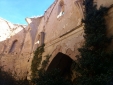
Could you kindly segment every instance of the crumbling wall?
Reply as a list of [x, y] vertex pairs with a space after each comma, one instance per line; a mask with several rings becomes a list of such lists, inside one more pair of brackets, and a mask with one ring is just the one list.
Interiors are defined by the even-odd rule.
[[[73, 1], [66, 0], [56, 0], [45, 13], [42, 19], [38, 28], [37, 36], [38, 34], [39, 36], [40, 32], [44, 32], [45, 33], [45, 37], [44, 41], [45, 45], [45, 51], [43, 55], [44, 56], [48, 54], [52, 55], [51, 56], [50, 61], [51, 63], [52, 60], [58, 52], [61, 52], [69, 56], [74, 60], [76, 60], [77, 56], [79, 53], [77, 49], [81, 47], [83, 44], [84, 40], [83, 36], [84, 34], [84, 30], [83, 32], [84, 24], [80, 22], [84, 17], [83, 10], [84, 12], [84, 6], [82, 4], [82, 0], [71, 0]], [[113, 12], [113, 10], [112, 7], [108, 13], [108, 16], [106, 18], [106, 23], [108, 27], [108, 36], [113, 34], [112, 31], [113, 27], [112, 22], [113, 22], [112, 18], [113, 16], [112, 10]], [[108, 7], [112, 4], [113, 4], [113, 1], [111, 0], [107, 1], [99, 0], [94, 0], [95, 3], [96, 1], [98, 8], [102, 5]], [[61, 7], [63, 10], [62, 14], [58, 18], [59, 5], [61, 1], [63, 1], [63, 9], [61, 5]]]
[[[84, 29], [83, 31], [84, 25], [81, 21], [84, 17], [83, 10], [84, 12], [84, 8], [82, 4], [82, 0], [55, 0], [55, 1], [45, 12], [43, 16], [32, 18], [27, 18], [26, 21], [28, 22], [28, 26], [19, 25], [13, 24], [5, 20], [1, 19], [0, 20], [0, 30], [4, 30], [5, 31], [0, 31], [0, 48], [1, 46], [0, 53], [0, 66], [2, 66], [5, 71], [9, 71], [13, 73], [14, 76], [17, 76], [17, 78], [22, 79], [27, 77], [30, 78], [30, 68], [33, 55], [33, 53], [38, 46], [40, 46], [40, 43], [43, 44], [40, 41], [41, 36], [40, 36], [42, 32], [43, 32], [45, 36], [41, 38], [44, 38], [45, 50], [43, 56], [50, 54], [51, 55], [49, 65], [53, 58], [60, 52], [69, 56], [71, 59], [76, 60], [79, 53], [77, 49], [81, 47], [83, 45], [84, 39], [83, 37], [84, 33]], [[108, 13], [108, 16], [104, 17], [106, 18], [106, 22], [108, 29], [107, 31], [108, 35], [108, 36], [113, 34], [113, 23], [112, 25], [113, 19], [113, 8], [111, 8]], [[101, 5], [109, 7], [112, 3], [113, 5], [113, 0], [109, 0], [105, 1], [101, 0], [95, 0], [99, 9], [100, 4]], [[109, 47], [112, 49], [113, 44]]]
[[30, 69], [29, 69], [30, 67], [30, 63], [29, 65], [30, 61], [29, 63], [31, 56], [31, 49], [32, 45], [31, 40], [30, 33], [28, 29], [29, 28], [23, 25], [21, 25], [13, 24], [5, 20], [1, 19], [0, 20], [0, 30], [4, 30], [2, 34], [1, 32], [0, 47], [1, 45], [0, 54], [0, 66], [4, 71], [12, 73], [12, 75], [18, 79], [22, 79], [26, 78]]

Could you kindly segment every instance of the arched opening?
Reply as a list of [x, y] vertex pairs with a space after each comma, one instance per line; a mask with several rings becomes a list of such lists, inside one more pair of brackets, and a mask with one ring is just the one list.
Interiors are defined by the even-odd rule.
[[45, 33], [44, 32], [40, 32], [40, 43], [39, 43], [41, 47], [44, 43]]
[[40, 40], [40, 35], [38, 34], [35, 41], [34, 48], [33, 47], [34, 51], [35, 51], [38, 46], [39, 48]]
[[50, 64], [48, 68], [47, 67], [47, 72], [48, 72], [55, 69], [56, 68], [60, 70], [61, 74], [61, 76], [65, 77], [66, 76], [70, 73], [72, 61], [72, 59], [68, 56], [60, 52], [53, 58], [53, 59]]
[[14, 40], [9, 51], [9, 53], [14, 52], [15, 48], [16, 45], [18, 40]]
[[57, 18], [61, 17], [64, 13], [64, 1], [62, 0], [59, 2], [58, 9], [58, 11]]
[[34, 50], [36, 50], [36, 48], [43, 45], [44, 43], [45, 33], [43, 32], [39, 32], [41, 33], [37, 36], [36, 41], [34, 46]]

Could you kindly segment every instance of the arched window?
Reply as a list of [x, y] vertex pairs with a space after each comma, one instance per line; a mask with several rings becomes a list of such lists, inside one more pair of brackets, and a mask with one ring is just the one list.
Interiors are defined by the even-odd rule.
[[57, 18], [61, 17], [64, 13], [64, 1], [62, 0], [59, 2], [58, 9], [58, 13]]
[[14, 52], [15, 48], [16, 45], [18, 40], [14, 40], [9, 51], [9, 53]]
[[39, 48], [40, 40], [40, 35], [37, 35], [34, 47], [34, 52], [38, 46]]
[[43, 32], [39, 32], [41, 33], [37, 35], [39, 36], [37, 36], [35, 44], [33, 49], [36, 50], [36, 48], [44, 44], [45, 33]]
[[40, 46], [44, 44], [45, 33], [44, 32], [40, 32], [40, 43], [39, 41]]
[[37, 38], [37, 41], [34, 43], [37, 44], [40, 46], [44, 44], [44, 40], [45, 34], [44, 32], [40, 32], [40, 33]]

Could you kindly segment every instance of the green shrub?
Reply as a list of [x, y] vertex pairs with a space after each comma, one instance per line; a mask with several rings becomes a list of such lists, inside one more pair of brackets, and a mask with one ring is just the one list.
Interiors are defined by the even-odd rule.
[[106, 16], [108, 11], [111, 7], [111, 5], [109, 8], [103, 7], [101, 6], [98, 10], [96, 4], [93, 3], [93, 0], [86, 0], [84, 1], [85, 11], [85, 17], [83, 21], [81, 21], [85, 24], [84, 29], [84, 37], [85, 41], [84, 45], [80, 48], [78, 49], [80, 53], [81, 58], [78, 58], [78, 60], [76, 64], [74, 69], [78, 74], [74, 81], [75, 85], [112, 85], [110, 84], [113, 80], [112, 81], [113, 76], [113, 51], [107, 50], [112, 40], [112, 35], [111, 37], [107, 37], [107, 29], [105, 17]]
[[60, 76], [60, 71], [58, 69], [54, 69], [54, 70], [50, 72], [45, 72], [47, 71], [44, 72], [40, 71], [39, 74], [39, 78], [35, 79], [35, 84], [38, 85], [71, 85], [71, 82], [70, 82], [64, 78]]
[[31, 68], [32, 74], [31, 73], [32, 79], [32, 81], [36, 78], [38, 77], [38, 69], [41, 63], [42, 59], [42, 54], [44, 51], [44, 45], [43, 45], [39, 47], [38, 47], [35, 52], [34, 55], [32, 62]]
[[[32, 69], [32, 80], [31, 80], [34, 85], [70, 85], [72, 84], [63, 77], [61, 77], [60, 72], [58, 69], [54, 69], [54, 70], [50, 72], [46, 72], [46, 69], [45, 69], [48, 64], [49, 60], [49, 59], [51, 55], [46, 55], [45, 57], [47, 58], [44, 60], [43, 61], [41, 64], [42, 58], [42, 54], [44, 51], [44, 45], [39, 47], [38, 47], [34, 54], [34, 56], [32, 62], [31, 71]], [[40, 69], [37, 68], [41, 67], [40, 68]]]

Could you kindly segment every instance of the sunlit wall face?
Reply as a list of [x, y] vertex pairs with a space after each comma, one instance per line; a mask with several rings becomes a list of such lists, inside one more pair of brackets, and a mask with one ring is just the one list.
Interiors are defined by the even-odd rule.
[[0, 41], [3, 41], [7, 39], [8, 38], [10, 37], [8, 37], [9, 35], [9, 34], [6, 29], [2, 29], [4, 30], [0, 31]]
[[10, 33], [10, 30], [9, 26], [6, 21], [5, 21], [1, 19], [0, 20], [0, 41], [4, 41], [5, 40], [9, 37]]
[[24, 29], [21, 27], [22, 26], [12, 24], [12, 23], [5, 21], [7, 20], [0, 19], [0, 42], [6, 40], [12, 36], [13, 36], [22, 30]]

